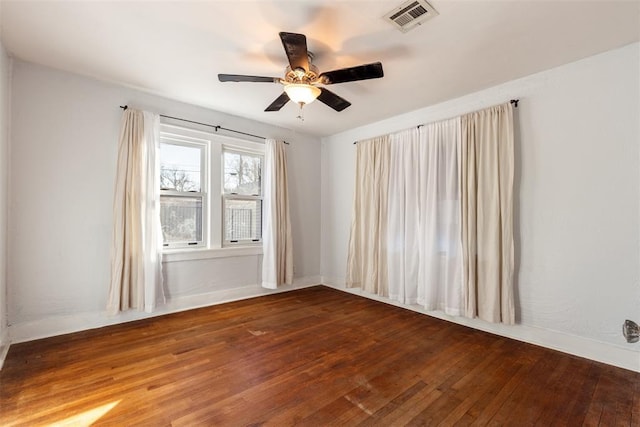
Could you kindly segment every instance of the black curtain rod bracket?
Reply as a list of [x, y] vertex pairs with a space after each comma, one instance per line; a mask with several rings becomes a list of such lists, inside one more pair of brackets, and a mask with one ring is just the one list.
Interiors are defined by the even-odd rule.
[[[223, 127], [219, 125], [213, 125], [205, 123], [190, 120], [171, 116], [164, 115], [160, 114], [159, 116], [164, 118], [176, 120], [204, 126], [213, 128], [215, 132], [222, 130], [239, 134], [256, 138], [266, 140], [267, 138], [265, 137], [248, 133], [232, 129]], [[125, 110], [129, 109], [127, 105], [123, 105], [125, 106], [120, 106], [121, 109]], [[287, 145], [291, 145], [287, 142], [283, 141]]]

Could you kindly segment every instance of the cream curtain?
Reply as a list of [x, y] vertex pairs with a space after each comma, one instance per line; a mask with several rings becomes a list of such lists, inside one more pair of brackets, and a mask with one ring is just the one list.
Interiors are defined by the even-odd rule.
[[420, 235], [419, 231], [421, 182], [420, 183], [420, 145], [418, 128], [408, 130], [390, 135], [389, 179], [387, 229], [387, 257], [385, 261], [387, 265], [389, 294], [390, 298], [406, 304], [415, 304], [418, 299], [419, 265], [420, 259]]
[[452, 315], [459, 315], [464, 312], [461, 281], [462, 266], [459, 227], [458, 155], [460, 148], [460, 118], [434, 123], [389, 135], [391, 144], [390, 153], [387, 240], [389, 298], [407, 304], [419, 304], [430, 310], [440, 310]]
[[461, 178], [461, 226], [463, 253], [463, 282], [467, 317], [477, 317], [490, 322], [513, 324], [515, 320], [513, 289], [514, 261], [513, 220], [514, 135], [513, 128], [513, 107], [509, 103], [461, 116], [462, 133]]
[[276, 289], [280, 284], [293, 284], [293, 252], [291, 226], [290, 222], [286, 152], [284, 142], [267, 139], [265, 145], [264, 189], [263, 214], [263, 251], [262, 274], [262, 287]]
[[413, 233], [419, 236], [419, 252], [418, 303], [428, 310], [439, 310], [451, 315], [462, 315], [464, 311], [464, 304], [462, 288], [462, 269], [460, 223], [460, 208], [458, 170], [458, 159], [460, 151], [461, 138], [460, 118], [423, 125], [420, 129], [419, 152], [419, 172], [417, 180], [420, 186], [418, 231]]
[[407, 304], [420, 304], [428, 310], [439, 310], [451, 315], [477, 317], [491, 322], [514, 323], [512, 191], [513, 185], [513, 112], [510, 103], [466, 115], [357, 143], [355, 190], [345, 284]]
[[155, 114], [131, 109], [127, 109], [123, 114], [119, 144], [114, 203], [114, 220], [112, 240], [111, 278], [107, 308], [108, 312], [112, 314], [132, 308], [149, 312], [153, 311], [157, 304], [164, 302], [161, 267], [162, 255], [162, 242], [159, 207], [159, 174], [158, 141], [159, 117]]
[[387, 249], [386, 244], [389, 174], [390, 150], [390, 143], [388, 135], [382, 137], [361, 141], [357, 143], [356, 163], [355, 192], [352, 214], [352, 218], [347, 265], [346, 282], [347, 287], [360, 287], [369, 292], [383, 296], [387, 296], [389, 291], [387, 279]]

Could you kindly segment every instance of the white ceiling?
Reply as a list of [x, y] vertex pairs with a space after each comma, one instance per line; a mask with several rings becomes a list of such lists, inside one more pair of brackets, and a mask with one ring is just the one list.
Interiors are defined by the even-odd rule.
[[[59, 1], [1, 0], [2, 39], [7, 52], [20, 59], [129, 86], [174, 99], [316, 135], [328, 135], [459, 96], [640, 40], [640, 1], [497, 1], [475, 0], [466, 1], [434, 0], [430, 2], [440, 15], [404, 35], [380, 18], [403, 2], [394, 0], [306, 1], [297, 0], [279, 1]], [[324, 71], [378, 61], [383, 63], [385, 78], [333, 85], [329, 88], [353, 105], [339, 114], [318, 101], [305, 107], [305, 122], [297, 120], [297, 106], [290, 102], [279, 113], [262, 111], [283, 91], [279, 84], [251, 83], [219, 83], [217, 73], [282, 76], [287, 61], [278, 36], [279, 31], [306, 33], [308, 48], [316, 55], [315, 64]]]

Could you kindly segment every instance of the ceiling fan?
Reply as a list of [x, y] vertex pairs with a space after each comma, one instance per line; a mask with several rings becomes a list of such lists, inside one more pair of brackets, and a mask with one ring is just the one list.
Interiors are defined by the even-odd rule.
[[350, 102], [319, 85], [327, 85], [383, 77], [382, 63], [378, 62], [320, 73], [317, 67], [311, 63], [314, 56], [307, 49], [306, 38], [304, 34], [280, 32], [280, 37], [289, 62], [285, 72], [284, 78], [226, 74], [218, 74], [219, 82], [251, 82], [278, 83], [284, 85], [284, 92], [267, 107], [265, 111], [278, 111], [290, 100], [299, 104], [301, 108], [317, 99], [335, 110], [339, 112], [350, 106]]

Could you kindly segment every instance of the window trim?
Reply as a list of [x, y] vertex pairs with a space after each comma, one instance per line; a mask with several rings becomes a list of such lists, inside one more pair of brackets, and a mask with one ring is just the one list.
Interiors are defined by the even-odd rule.
[[262, 255], [262, 246], [252, 245], [253, 246], [246, 245], [242, 246], [237, 246], [221, 248], [202, 248], [185, 250], [177, 248], [163, 251], [163, 262], [176, 262], [208, 259], [217, 258], [222, 258], [252, 256], [258, 256]]

